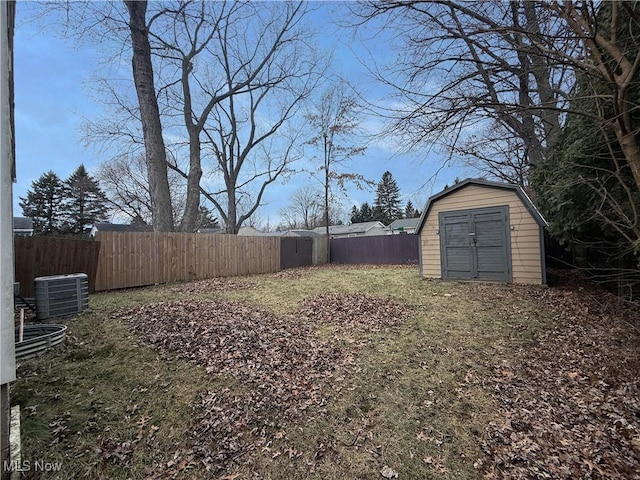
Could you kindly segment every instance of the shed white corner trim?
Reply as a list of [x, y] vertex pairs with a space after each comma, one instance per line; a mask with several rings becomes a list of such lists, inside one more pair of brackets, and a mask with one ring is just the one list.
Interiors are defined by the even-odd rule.
[[427, 202], [417, 226], [417, 233], [420, 237], [420, 272], [423, 277], [451, 280], [469, 280], [540, 284], [546, 284], [546, 271], [544, 245], [544, 229], [547, 223], [520, 186], [480, 180], [467, 179], [432, 196]]

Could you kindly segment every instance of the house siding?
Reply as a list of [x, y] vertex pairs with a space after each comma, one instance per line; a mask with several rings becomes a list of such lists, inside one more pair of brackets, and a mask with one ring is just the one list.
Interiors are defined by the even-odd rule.
[[512, 267], [512, 279], [514, 283], [539, 284], [543, 281], [543, 268], [540, 226], [514, 191], [477, 185], [467, 185], [459, 190], [436, 200], [431, 207], [420, 235], [420, 250], [422, 261], [422, 273], [425, 278], [441, 278], [440, 238], [438, 234], [438, 217], [440, 212], [481, 208], [503, 205], [507, 205], [509, 209], [510, 232]]

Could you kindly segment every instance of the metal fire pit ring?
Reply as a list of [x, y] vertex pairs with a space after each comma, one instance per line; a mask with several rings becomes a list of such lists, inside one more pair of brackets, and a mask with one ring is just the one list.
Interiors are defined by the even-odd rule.
[[23, 342], [18, 342], [18, 333], [16, 329], [15, 350], [16, 360], [29, 358], [38, 354], [49, 348], [62, 342], [66, 335], [67, 326], [60, 324], [40, 324], [36, 325], [25, 325], [23, 331]]

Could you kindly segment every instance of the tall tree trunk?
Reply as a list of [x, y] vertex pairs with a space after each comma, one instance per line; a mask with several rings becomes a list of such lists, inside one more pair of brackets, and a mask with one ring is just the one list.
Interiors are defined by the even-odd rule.
[[192, 126], [189, 130], [189, 141], [190, 157], [189, 170], [187, 180], [187, 193], [183, 215], [180, 225], [181, 232], [194, 232], [197, 226], [197, 222], [200, 204], [200, 181], [202, 176], [201, 159], [201, 145], [199, 135], [199, 130]]
[[325, 131], [323, 135], [324, 145], [324, 172], [325, 176], [324, 183], [324, 211], [325, 233], [327, 245], [327, 250], [326, 261], [328, 265], [330, 262], [330, 238], [329, 215], [329, 204], [330, 160], [330, 155], [329, 146], [327, 143], [327, 135]]
[[[543, 154], [540, 160], [546, 160], [547, 156], [546, 150], [548, 146], [556, 144], [558, 138], [561, 132], [560, 112], [558, 108], [558, 94], [552, 83], [553, 74], [550, 64], [551, 59], [547, 56], [541, 55], [537, 51], [533, 50], [528, 54], [531, 61], [531, 72], [535, 78], [537, 91], [540, 99], [540, 109], [536, 111], [542, 120], [541, 125], [544, 129], [544, 139], [538, 141]], [[542, 34], [538, 13], [536, 9], [536, 2], [529, 0], [523, 1], [527, 35], [533, 39], [539, 38]]]
[[183, 215], [180, 226], [180, 230], [184, 232], [192, 232], [196, 229], [200, 203], [200, 183], [202, 175], [201, 158], [201, 149], [200, 134], [204, 126], [204, 120], [208, 114], [203, 113], [203, 118], [199, 121], [194, 119], [194, 115], [192, 107], [193, 102], [189, 80], [189, 75], [192, 69], [193, 54], [189, 54], [182, 60], [182, 84], [184, 105], [183, 108], [183, 115], [189, 138], [189, 170], [187, 178], [187, 193]]
[[640, 147], [637, 140], [636, 134], [624, 132], [623, 129], [616, 125], [613, 128], [621, 148], [632, 173], [636, 184], [640, 191]]
[[237, 234], [239, 229], [237, 225], [237, 211], [235, 189], [230, 189], [227, 196], [228, 198], [228, 213], [226, 225], [226, 232], [229, 234]]
[[147, 1], [123, 0], [129, 12], [129, 26], [131, 34], [133, 54], [132, 61], [133, 77], [139, 104], [145, 145], [147, 170], [152, 208], [152, 222], [155, 231], [173, 231], [174, 227], [167, 169], [166, 152], [162, 132], [162, 127], [155, 89], [148, 30], [146, 20]]
[[[576, 35], [580, 38], [590, 55], [590, 60], [601, 76], [604, 81], [609, 83], [613, 100], [614, 113], [610, 118], [605, 118], [603, 123], [615, 133], [626, 161], [630, 168], [636, 184], [640, 190], [640, 144], [637, 139], [639, 129], [632, 118], [630, 106], [635, 104], [630, 97], [630, 89], [637, 77], [640, 70], [640, 52], [636, 49], [630, 52], [624, 49], [617, 36], [616, 26], [623, 4], [620, 0], [612, 2], [612, 18], [608, 33], [598, 29], [593, 20], [577, 9], [572, 1], [566, 0], [563, 9], [559, 12]], [[615, 71], [610, 65], [609, 58], [615, 61]]]

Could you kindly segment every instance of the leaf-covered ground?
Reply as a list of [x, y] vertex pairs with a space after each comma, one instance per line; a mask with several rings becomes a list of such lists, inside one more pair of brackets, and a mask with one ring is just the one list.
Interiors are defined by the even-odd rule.
[[[275, 440], [287, 437], [285, 430], [303, 418], [306, 423], [312, 420], [311, 415], [321, 415], [327, 411], [323, 409], [330, 399], [332, 377], [347, 369], [353, 358], [333, 341], [320, 339], [317, 333], [319, 327], [358, 327], [358, 331], [380, 331], [399, 324], [409, 309], [393, 301], [366, 295], [321, 294], [306, 301], [295, 316], [278, 316], [265, 309], [228, 301], [187, 300], [151, 305], [119, 311], [115, 316], [130, 322], [133, 331], [155, 348], [166, 354], [175, 354], [205, 367], [207, 373], [228, 377], [242, 385], [242, 393], [226, 388], [219, 391], [206, 391], [201, 394], [193, 428], [189, 435], [192, 439], [190, 448], [177, 452], [171, 461], [148, 471], [150, 476], [161, 478], [177, 474], [196, 464], [204, 464], [208, 472], [215, 474], [232, 471], [241, 465], [253, 462], [256, 455], [282, 455], [282, 449], [273, 452], [270, 446]], [[198, 292], [205, 288], [217, 287], [223, 283], [209, 281], [180, 287], [180, 292]], [[293, 444], [285, 450], [290, 457], [300, 457], [304, 453]], [[315, 452], [305, 452], [316, 458], [323, 447]]]
[[548, 318], [532, 341], [515, 350], [509, 362], [494, 366], [495, 374], [485, 382], [499, 403], [503, 420], [488, 425], [488, 438], [483, 447], [487, 456], [482, 467], [485, 479], [577, 479], [640, 479], [640, 345], [638, 328], [640, 324], [637, 309], [624, 305], [613, 295], [584, 283], [580, 286], [530, 291]]

